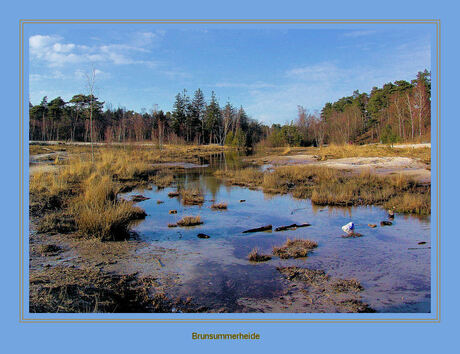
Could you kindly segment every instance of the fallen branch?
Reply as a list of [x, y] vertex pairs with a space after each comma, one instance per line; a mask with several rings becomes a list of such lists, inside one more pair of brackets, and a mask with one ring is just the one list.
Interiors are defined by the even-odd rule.
[[311, 224], [305, 223], [298, 225], [297, 224], [293, 224], [286, 226], [277, 227], [275, 230], [276, 231], [283, 231], [287, 230], [296, 229], [302, 227], [306, 227], [311, 226]]
[[264, 231], [272, 230], [272, 225], [265, 225], [267, 226], [258, 227], [260, 228], [255, 228], [243, 231], [243, 233], [250, 233]]

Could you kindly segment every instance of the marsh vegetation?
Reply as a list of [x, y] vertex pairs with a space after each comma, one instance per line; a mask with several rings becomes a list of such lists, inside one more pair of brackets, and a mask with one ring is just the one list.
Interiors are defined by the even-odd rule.
[[[279, 305], [278, 297], [291, 282], [308, 280], [307, 295], [296, 290], [292, 303], [300, 305], [283, 311], [338, 311], [367, 312], [374, 308], [384, 312], [393, 307], [367, 295], [365, 302], [359, 294], [366, 294], [368, 281], [362, 285], [353, 266], [359, 257], [354, 245], [363, 242], [362, 246], [373, 250], [365, 257], [370, 267], [363, 279], [371, 279], [375, 272], [373, 261], [389, 244], [379, 244], [380, 239], [394, 239], [398, 233], [421, 235], [424, 243], [429, 239], [428, 222], [422, 217], [430, 213], [430, 184], [401, 173], [394, 175], [376, 175], [371, 169], [359, 172], [314, 165], [279, 165], [263, 168], [261, 161], [275, 153], [285, 157], [306, 152], [295, 149], [258, 151], [256, 155], [247, 156], [220, 146], [164, 146], [160, 149], [151, 145], [96, 145], [93, 162], [87, 145], [31, 145], [31, 152], [52, 154], [44, 160], [32, 164], [54, 168], [31, 170], [30, 178], [31, 246], [31, 311], [44, 312], [128, 311], [154, 312], [189, 311], [266, 311]], [[321, 269], [328, 269], [341, 242], [349, 242], [343, 271], [349, 277], [330, 280]], [[365, 228], [360, 239], [342, 239], [337, 231], [352, 215]], [[339, 148], [309, 148], [309, 152], [319, 160], [342, 158], [347, 152], [338, 153]], [[410, 272], [417, 274], [423, 289], [427, 287], [425, 254], [416, 255], [419, 269], [411, 268]], [[382, 296], [401, 310], [417, 311], [420, 307], [402, 304], [392, 295]], [[395, 212], [394, 222], [397, 227], [377, 227], [387, 216], [387, 208]], [[392, 248], [393, 256], [386, 260], [393, 266], [406, 256]], [[385, 147], [372, 147], [361, 154], [390, 154]], [[407, 296], [418, 304], [425, 303], [416, 292]], [[410, 245], [414, 236], [405, 236], [396, 243]], [[428, 161], [420, 149], [412, 158]], [[90, 253], [80, 243], [93, 241]], [[315, 304], [306, 305], [313, 294], [319, 298]], [[385, 284], [370, 282], [371, 286], [381, 289]], [[256, 306], [251, 302], [258, 297], [265, 299]], [[421, 216], [420, 222], [411, 214]], [[326, 293], [334, 299], [323, 298]], [[150, 254], [158, 254], [153, 261]], [[311, 287], [319, 281], [323, 285]]]

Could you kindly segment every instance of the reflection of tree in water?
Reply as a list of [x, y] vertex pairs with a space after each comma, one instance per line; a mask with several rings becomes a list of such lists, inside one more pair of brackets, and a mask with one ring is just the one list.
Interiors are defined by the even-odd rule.
[[342, 213], [344, 217], [348, 217], [351, 218], [352, 214], [353, 208], [349, 206], [333, 206], [317, 205], [313, 203], [311, 203], [313, 214], [317, 216], [318, 212], [323, 212], [327, 211], [328, 216], [332, 216], [338, 213]]
[[212, 195], [212, 199], [216, 199], [216, 195], [218, 194], [221, 184], [221, 183], [218, 179], [213, 176], [205, 175], [201, 176], [200, 175], [200, 180], [202, 183], [207, 192], [208, 192]]
[[210, 169], [214, 170], [221, 169], [227, 170], [228, 169], [237, 169], [247, 167], [249, 164], [242, 161], [242, 157], [246, 156], [246, 154], [242, 152], [238, 151], [228, 151], [230, 152], [225, 152], [213, 154], [208, 155], [200, 158], [200, 164], [208, 164]]
[[244, 163], [241, 158], [241, 157], [246, 155], [241, 152], [235, 151], [225, 152], [208, 155], [204, 157], [200, 157], [200, 164], [209, 166], [205, 168], [201, 167], [199, 168], [185, 169], [179, 172], [179, 175], [177, 181], [177, 185], [178, 189], [184, 189], [197, 188], [211, 195], [214, 200], [223, 184], [221, 180], [215, 178], [213, 174], [214, 171], [220, 169], [238, 169], [246, 167], [249, 163]]

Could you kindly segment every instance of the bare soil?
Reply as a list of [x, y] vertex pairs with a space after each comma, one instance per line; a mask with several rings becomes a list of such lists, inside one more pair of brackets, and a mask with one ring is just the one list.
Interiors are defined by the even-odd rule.
[[423, 163], [412, 158], [406, 157], [358, 157], [334, 159], [323, 161], [318, 161], [315, 155], [310, 155], [303, 154], [299, 155], [273, 156], [263, 158], [263, 163], [274, 166], [297, 165], [307, 165], [322, 166], [359, 173], [363, 171], [370, 171], [378, 175], [384, 175], [401, 174], [412, 177], [421, 182], [428, 183], [431, 179], [431, 174], [430, 167]]

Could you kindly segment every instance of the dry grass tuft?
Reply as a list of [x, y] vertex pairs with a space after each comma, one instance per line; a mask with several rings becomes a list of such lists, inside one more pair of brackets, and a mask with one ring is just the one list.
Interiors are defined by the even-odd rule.
[[151, 177], [152, 182], [159, 188], [164, 188], [168, 187], [173, 183], [174, 179], [174, 178], [173, 174], [162, 171], [155, 175], [156, 176]]
[[315, 241], [300, 239], [287, 239], [286, 243], [279, 247], [273, 247], [273, 254], [283, 259], [294, 258], [306, 257], [306, 255], [319, 245]]
[[180, 192], [181, 199], [183, 204], [186, 205], [199, 205], [204, 203], [204, 197], [202, 191], [198, 188], [187, 188], [185, 189], [181, 189]]
[[228, 207], [227, 203], [222, 202], [220, 203], [215, 203], [211, 205], [211, 209], [222, 210], [226, 210]]
[[431, 198], [429, 193], [418, 194], [414, 193], [403, 193], [405, 194], [395, 196], [390, 199], [384, 204], [386, 208], [392, 208], [396, 212], [401, 212], [421, 214], [431, 214]]
[[256, 262], [262, 262], [267, 261], [271, 259], [271, 256], [262, 254], [260, 254], [257, 248], [255, 248], [249, 253], [248, 257], [249, 261]]
[[181, 226], [185, 226], [185, 227], [189, 226], [193, 226], [203, 224], [203, 221], [202, 221], [200, 216], [185, 216], [177, 222], [177, 225]]
[[80, 233], [89, 237], [96, 237], [102, 240], [113, 240], [126, 238], [128, 234], [128, 226], [132, 220], [143, 218], [147, 215], [141, 208], [133, 206], [132, 202], [116, 199], [119, 188], [117, 184], [113, 182], [109, 176], [101, 176], [94, 174], [82, 183], [84, 188], [84, 193], [74, 199], [72, 209]]
[[263, 172], [255, 168], [244, 168], [246, 169], [232, 170], [218, 170], [214, 173], [216, 177], [223, 178], [231, 184], [242, 186], [252, 187], [259, 186], [263, 182], [263, 178], [264, 174]]

